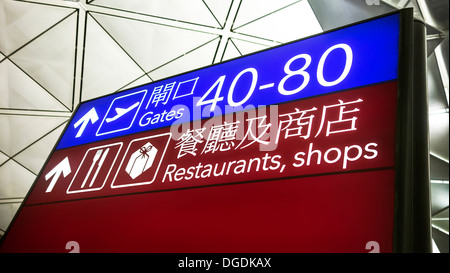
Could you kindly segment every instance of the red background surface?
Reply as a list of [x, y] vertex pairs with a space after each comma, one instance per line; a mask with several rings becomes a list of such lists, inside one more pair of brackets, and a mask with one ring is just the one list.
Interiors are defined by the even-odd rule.
[[[52, 155], [5, 239], [0, 250], [6, 252], [66, 252], [65, 245], [68, 241], [78, 241], [81, 252], [367, 252], [364, 245], [369, 241], [378, 241], [382, 252], [392, 252], [392, 238], [394, 202], [395, 116], [397, 83], [393, 82], [280, 105], [278, 109], [279, 114], [293, 112], [295, 107], [303, 110], [318, 107], [316, 120], [309, 139], [295, 137], [281, 140], [276, 150], [271, 152], [260, 151], [257, 144], [244, 149], [202, 154], [200, 149], [197, 156], [186, 155], [178, 160], [177, 141], [170, 139], [163, 158], [157, 157], [152, 170], [140, 177], [138, 182], [153, 180], [156, 168], [161, 163], [154, 182], [144, 185], [121, 188], [110, 188], [116, 173], [123, 158], [125, 163], [129, 154], [124, 155], [129, 143], [137, 138], [166, 133], [170, 128], [162, 129], [55, 151]], [[287, 165], [283, 173], [278, 170], [252, 172], [243, 174], [168, 182], [161, 182], [167, 165], [172, 164], [186, 168], [197, 165], [200, 161], [203, 165], [259, 157], [266, 155], [282, 155], [281, 164]], [[86, 151], [91, 148], [118, 142], [124, 142], [103, 188], [97, 191], [69, 194], [66, 191]], [[358, 145], [362, 147], [371, 142], [377, 143], [377, 157], [369, 160], [363, 158], [349, 163], [346, 169], [342, 169], [342, 160], [332, 164], [314, 164], [297, 168], [293, 166], [294, 155], [301, 151], [306, 153], [310, 143], [323, 152], [332, 147], [338, 147], [343, 151], [345, 146]], [[347, 110], [357, 107], [357, 130], [328, 136], [324, 132], [315, 138], [322, 106], [336, 104], [339, 100], [352, 101], [363, 98], [363, 103], [348, 106]], [[44, 176], [68, 155], [72, 171], [66, 178], [61, 175], [52, 192], [45, 193], [50, 180], [46, 181]], [[105, 177], [110, 168], [103, 168], [98, 177]], [[157, 145], [164, 146], [167, 142], [161, 137]], [[120, 181], [114, 183], [122, 183], [126, 176], [119, 172]]]
[[364, 248], [368, 241], [378, 241], [381, 252], [392, 252], [393, 192], [394, 170], [381, 171], [357, 173], [219, 186], [83, 200], [24, 207], [2, 247], [2, 251], [47, 252], [66, 252], [65, 246], [68, 241], [79, 242], [81, 252], [369, 252]]

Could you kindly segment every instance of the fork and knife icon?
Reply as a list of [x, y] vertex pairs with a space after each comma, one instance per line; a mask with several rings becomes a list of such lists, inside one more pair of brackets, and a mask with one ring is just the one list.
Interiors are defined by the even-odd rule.
[[93, 176], [90, 181], [89, 186], [89, 187], [93, 187], [94, 182], [97, 177], [102, 166], [109, 151], [109, 148], [105, 149], [101, 149], [97, 150], [92, 160], [92, 161], [91, 165], [83, 182], [80, 188], [84, 188], [95, 166], [97, 164], [97, 168]]

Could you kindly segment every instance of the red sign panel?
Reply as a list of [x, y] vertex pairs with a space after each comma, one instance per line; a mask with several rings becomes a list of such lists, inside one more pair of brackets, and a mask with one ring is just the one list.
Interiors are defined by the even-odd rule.
[[[383, 253], [392, 251], [394, 196], [395, 125], [397, 98], [397, 81], [387, 83], [321, 96], [260, 109], [252, 109], [204, 120], [186, 123], [55, 151], [40, 176], [2, 246], [4, 251], [55, 252], [63, 251], [67, 241], [78, 241], [82, 252], [354, 252], [367, 252], [366, 243], [376, 241]], [[33, 232], [26, 232], [32, 224]]]

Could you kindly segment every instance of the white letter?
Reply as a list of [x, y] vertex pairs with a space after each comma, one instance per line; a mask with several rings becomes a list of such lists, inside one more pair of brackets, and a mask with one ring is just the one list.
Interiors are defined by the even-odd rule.
[[[360, 157], [362, 154], [362, 150], [360, 146], [358, 145], [352, 145], [350, 146], [346, 146], [345, 149], [343, 164], [343, 169], [346, 169], [347, 165], [347, 161], [355, 161], [360, 158]], [[348, 154], [351, 149], [352, 149], [355, 148], [358, 150], [358, 153], [356, 157], [348, 157]]]
[[313, 153], [316, 153], [317, 155], [317, 165], [320, 165], [321, 163], [321, 158], [322, 154], [320, 150], [313, 150], [313, 143], [310, 143], [309, 148], [307, 160], [307, 166], [309, 166], [311, 162], [311, 158]]
[[[167, 174], [169, 177], [169, 181], [172, 182], [172, 173], [177, 169], [177, 165], [175, 164], [169, 164], [166, 169], [162, 182], [164, 182], [166, 178]], [[170, 168], [172, 167], [173, 169], [169, 171], [169, 167]]]
[[375, 147], [379, 146], [375, 143], [370, 143], [365, 146], [365, 150], [368, 152], [371, 152], [373, 155], [372, 156], [364, 155], [364, 158], [369, 159], [374, 159], [378, 154], [377, 150], [371, 149], [369, 149], [369, 146], [373, 146]]
[[301, 156], [305, 156], [305, 153], [303, 152], [299, 152], [297, 153], [296, 153], [294, 157], [295, 159], [296, 160], [301, 162], [299, 163], [293, 163], [294, 168], [295, 167], [299, 167], [303, 166], [305, 162], [304, 158], [299, 157]]
[[[139, 124], [142, 128], [143, 127], [149, 124], [151, 120], [151, 117], [146, 118], [146, 116], [149, 115], [151, 116], [154, 113], [150, 111], [151, 112], [148, 112], [142, 116], [139, 122]], [[146, 120], [145, 124], [143, 121], [145, 117], [146, 119]]]
[[[324, 157], [325, 162], [330, 163], [328, 164], [333, 163], [334, 163], [338, 161], [339, 160], [341, 156], [341, 152], [339, 148], [333, 147], [329, 149], [325, 152]], [[333, 150], [337, 152], [337, 155], [335, 159], [331, 160], [328, 157], [328, 156], [331, 150], [332, 152]]]

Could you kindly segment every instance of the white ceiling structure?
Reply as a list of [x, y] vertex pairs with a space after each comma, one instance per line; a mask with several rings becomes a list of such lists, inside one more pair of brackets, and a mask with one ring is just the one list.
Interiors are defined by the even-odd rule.
[[4, 233], [47, 158], [75, 108], [82, 101], [129, 88], [239, 56], [406, 7], [414, 7], [416, 18], [426, 21], [428, 48], [428, 78], [430, 137], [430, 152], [433, 228], [433, 237], [440, 252], [448, 252], [449, 212], [449, 99], [448, 66], [448, 0], [245, 0], [44, 0], [24, 1], [0, 0], [0, 236]]

